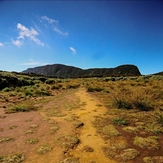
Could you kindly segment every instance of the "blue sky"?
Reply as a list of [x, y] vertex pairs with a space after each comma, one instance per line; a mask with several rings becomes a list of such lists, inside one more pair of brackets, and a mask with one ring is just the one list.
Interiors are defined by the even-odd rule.
[[42, 65], [59, 63], [79, 67], [84, 69], [91, 68], [109, 68], [124, 64], [134, 64], [138, 66], [142, 74], [148, 74], [163, 71], [163, 1], [42, 1], [8, 1], [2, 0], [0, 3], [0, 70], [11, 71], [22, 71], [30, 67], [42, 66]]

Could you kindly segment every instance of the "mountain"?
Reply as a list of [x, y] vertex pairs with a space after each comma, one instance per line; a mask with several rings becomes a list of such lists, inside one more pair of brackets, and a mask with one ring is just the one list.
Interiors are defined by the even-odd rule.
[[163, 75], [163, 71], [161, 72], [159, 72], [152, 75]]
[[133, 65], [121, 65], [117, 67], [113, 68], [95, 68], [87, 69], [83, 70], [83, 69], [71, 66], [69, 66], [61, 64], [55, 64], [51, 65], [47, 65], [33, 68], [29, 68], [21, 73], [26, 73], [30, 74], [32, 73], [50, 77], [66, 78], [70, 78], [87, 77], [99, 77], [116, 76], [140, 76], [141, 74], [137, 66]]

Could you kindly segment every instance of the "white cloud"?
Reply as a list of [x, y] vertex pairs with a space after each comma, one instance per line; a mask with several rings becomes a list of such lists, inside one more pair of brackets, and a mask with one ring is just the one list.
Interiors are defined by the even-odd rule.
[[59, 27], [59, 21], [57, 20], [52, 19], [47, 17], [48, 16], [42, 16], [41, 19], [40, 23], [41, 22], [43, 22], [44, 21], [48, 23], [49, 24], [44, 24], [46, 29], [47, 29], [47, 25], [51, 27], [49, 28], [52, 28], [55, 32], [64, 36], [68, 35], [68, 32], [63, 32]]
[[45, 46], [44, 45], [36, 36], [40, 34], [35, 30], [33, 28], [29, 29], [23, 25], [19, 23], [17, 24], [17, 28], [19, 31], [19, 37], [18, 35], [17, 40], [13, 40], [12, 38], [12, 43], [17, 46], [21, 46], [23, 44], [23, 40], [26, 38], [27, 38], [33, 41], [37, 44], [41, 46]]
[[63, 32], [59, 29], [56, 27], [54, 27], [53, 30], [58, 33], [65, 36], [68, 35], [68, 32]]
[[76, 54], [76, 50], [72, 47], [70, 47], [71, 52], [74, 54]]
[[3, 45], [0, 41], [0, 47], [3, 47]]
[[47, 23], [54, 24], [52, 23], [58, 24], [58, 20], [55, 20], [47, 17], [47, 16], [43, 16], [42, 15], [41, 20], [45, 20], [49, 22]]
[[20, 39], [13, 41], [15, 40], [11, 39], [13, 44], [19, 47], [24, 43], [19, 40]]

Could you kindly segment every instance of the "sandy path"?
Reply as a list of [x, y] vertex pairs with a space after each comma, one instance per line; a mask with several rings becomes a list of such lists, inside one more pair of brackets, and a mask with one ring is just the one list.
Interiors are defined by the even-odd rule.
[[[84, 123], [84, 126], [80, 129], [79, 133], [79, 137], [81, 142], [74, 150], [69, 153], [77, 158], [79, 158], [80, 163], [115, 163], [115, 161], [111, 160], [110, 160], [103, 154], [102, 147], [107, 145], [104, 143], [103, 138], [102, 140], [98, 134], [97, 136], [96, 130], [93, 126], [92, 124], [93, 120], [94, 122], [95, 116], [101, 116], [107, 112], [107, 110], [105, 107], [101, 106], [99, 106], [100, 102], [96, 99], [92, 99], [91, 95], [86, 92], [84, 88], [80, 88], [76, 93], [76, 97], [77, 95], [80, 99], [81, 103], [86, 103], [86, 105], [82, 107], [82, 109], [78, 110], [80, 109], [75, 110], [74, 114], [75, 114], [80, 118], [78, 119]], [[86, 146], [91, 148], [94, 150], [91, 152], [86, 150]]]

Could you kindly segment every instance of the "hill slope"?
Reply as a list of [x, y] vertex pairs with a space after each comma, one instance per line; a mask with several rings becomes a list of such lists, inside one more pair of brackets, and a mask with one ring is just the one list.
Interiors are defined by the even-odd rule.
[[69, 78], [86, 77], [98, 77], [115, 76], [137, 76], [141, 75], [139, 70], [137, 66], [133, 65], [123, 65], [113, 68], [96, 68], [88, 69], [84, 70], [76, 67], [59, 64], [52, 64], [54, 65], [49, 65], [32, 68], [26, 69], [28, 70], [23, 71], [23, 73], [33, 73], [41, 75], [54, 77], [65, 78]]

